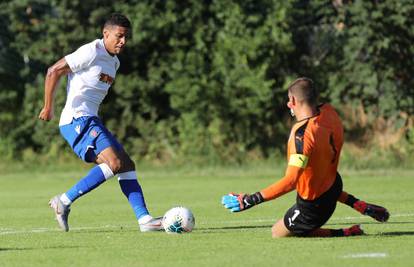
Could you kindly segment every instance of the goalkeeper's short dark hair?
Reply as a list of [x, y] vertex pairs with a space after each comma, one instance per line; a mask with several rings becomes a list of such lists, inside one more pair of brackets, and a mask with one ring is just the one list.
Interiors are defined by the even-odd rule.
[[299, 100], [304, 101], [311, 105], [317, 105], [318, 103], [318, 99], [319, 95], [317, 90], [314, 86], [314, 85], [313, 81], [309, 78], [306, 77], [302, 77], [297, 79], [289, 85], [288, 90], [291, 94], [298, 98]]

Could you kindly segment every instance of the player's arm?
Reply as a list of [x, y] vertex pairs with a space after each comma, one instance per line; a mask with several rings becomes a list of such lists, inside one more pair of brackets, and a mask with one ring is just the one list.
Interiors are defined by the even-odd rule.
[[48, 121], [52, 119], [54, 115], [54, 100], [56, 88], [61, 76], [68, 74], [71, 70], [65, 59], [66, 58], [62, 58], [53, 65], [49, 67], [46, 75], [44, 89], [44, 105], [39, 115], [39, 119], [43, 120]]
[[306, 131], [307, 123], [295, 130], [294, 135], [294, 151], [290, 152], [287, 169], [284, 177], [275, 183], [267, 187], [262, 190], [251, 195], [247, 194], [230, 194], [223, 196], [222, 203], [225, 208], [229, 209], [233, 212], [238, 212], [250, 208], [263, 202], [274, 199], [295, 189], [298, 181], [304, 170], [308, 164], [309, 158], [312, 153], [314, 145], [314, 139], [311, 132]]
[[[221, 201], [225, 208], [226, 208], [233, 212], [239, 212], [248, 209], [265, 201], [271, 200], [283, 195], [295, 189], [299, 178], [308, 164], [309, 158], [307, 155], [311, 154], [312, 148], [311, 142], [309, 142], [304, 146], [302, 142], [300, 150], [295, 153], [290, 155], [287, 169], [284, 177], [275, 183], [254, 194], [230, 194], [223, 196], [222, 201]], [[297, 153], [307, 151], [306, 155]]]
[[285, 176], [281, 179], [275, 183], [267, 187], [260, 191], [253, 194], [239, 194], [231, 193], [222, 197], [222, 202], [223, 206], [233, 212], [237, 212], [245, 210], [250, 208], [263, 202], [274, 199], [287, 193], [295, 189], [298, 180], [303, 171], [306, 166], [307, 162], [307, 157], [303, 155], [300, 155], [301, 159], [304, 159], [304, 161], [297, 161], [298, 154], [294, 154], [296, 155], [291, 155]]
[[265, 201], [271, 200], [279, 197], [289, 192], [293, 191], [296, 187], [298, 181], [304, 170], [307, 166], [308, 160], [308, 156], [301, 154], [292, 154], [289, 159], [288, 166], [284, 177], [275, 183], [267, 187], [260, 191]]

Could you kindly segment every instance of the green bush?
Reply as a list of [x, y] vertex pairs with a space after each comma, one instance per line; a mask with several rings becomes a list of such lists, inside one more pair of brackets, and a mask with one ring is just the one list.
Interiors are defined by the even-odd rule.
[[[212, 162], [244, 162], [252, 158], [263, 159], [284, 151], [290, 122], [286, 106], [286, 86], [296, 77], [306, 75], [314, 79], [324, 101], [333, 102], [338, 108], [348, 104], [354, 113], [360, 109], [374, 118], [392, 119], [404, 113], [406, 122], [414, 115], [414, 86], [412, 76], [414, 66], [410, 60], [414, 54], [412, 29], [414, 5], [413, 0], [395, 1], [288, 1], [264, 0], [195, 1], [97, 1], [45, 1], [14, 0], [0, 4], [0, 22], [4, 26], [0, 32], [0, 151], [7, 157], [28, 157], [24, 151], [61, 157], [56, 151], [68, 148], [58, 133], [57, 118], [49, 123], [38, 121], [37, 116], [42, 106], [44, 76], [49, 66], [81, 45], [101, 36], [100, 27], [106, 15], [115, 11], [125, 13], [132, 20], [133, 36], [121, 57], [121, 66], [114, 85], [105, 101], [100, 113], [106, 125], [120, 140], [131, 155], [138, 159], [160, 162], [177, 161]], [[348, 127], [353, 122], [345, 121], [349, 143], [362, 143], [366, 133], [372, 133], [376, 125], [370, 124]], [[396, 151], [411, 151], [412, 133], [408, 132], [401, 141], [388, 148]], [[56, 117], [58, 117], [65, 100], [64, 80], [56, 95]]]

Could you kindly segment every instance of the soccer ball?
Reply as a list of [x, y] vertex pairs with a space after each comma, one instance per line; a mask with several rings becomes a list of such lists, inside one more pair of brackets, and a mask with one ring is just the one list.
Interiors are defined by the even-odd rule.
[[182, 207], [174, 207], [167, 211], [163, 217], [162, 224], [164, 228], [167, 233], [182, 233], [191, 232], [195, 224], [195, 219], [193, 213], [188, 208]]

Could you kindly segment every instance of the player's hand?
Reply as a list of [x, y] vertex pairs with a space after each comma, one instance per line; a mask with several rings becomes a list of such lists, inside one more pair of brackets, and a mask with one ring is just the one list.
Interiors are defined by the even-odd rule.
[[54, 118], [54, 113], [52, 109], [44, 108], [43, 107], [39, 114], [38, 118], [45, 121], [49, 121]]
[[231, 194], [224, 195], [221, 202], [225, 208], [229, 209], [232, 212], [237, 212], [241, 211], [241, 208], [240, 203], [238, 199], [241, 195], [239, 194], [229, 193]]
[[228, 209], [232, 212], [239, 212], [250, 208], [254, 206], [263, 202], [264, 202], [264, 199], [260, 192], [256, 192], [256, 193], [249, 195], [251, 194], [245, 194], [241, 193], [239, 194], [231, 193], [226, 195], [222, 197], [222, 203], [224, 207]]

